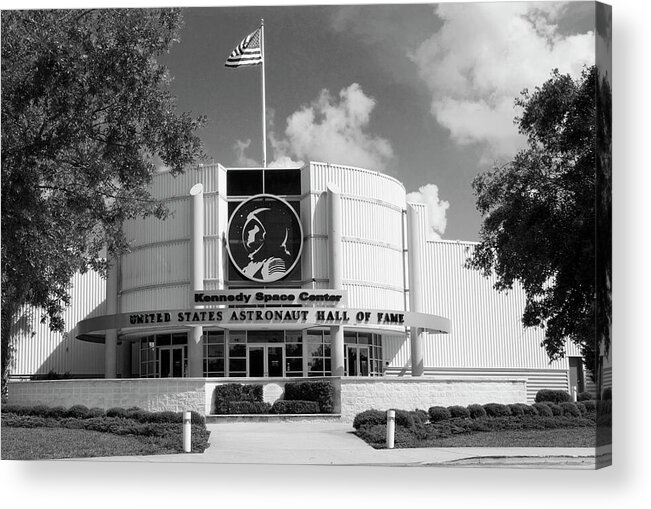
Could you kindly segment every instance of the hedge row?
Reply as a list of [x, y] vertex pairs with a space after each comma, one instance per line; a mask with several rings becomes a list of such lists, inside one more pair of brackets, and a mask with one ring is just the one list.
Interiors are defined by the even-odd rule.
[[[395, 437], [396, 445], [418, 446], [418, 441], [425, 440], [443, 438], [462, 433], [485, 431], [523, 430], [589, 427], [594, 427], [595, 423], [592, 419], [574, 418], [564, 416], [546, 417], [538, 415], [522, 415], [516, 417], [512, 416], [502, 417], [454, 418], [429, 425], [411, 428], [396, 426]], [[368, 443], [382, 445], [386, 439], [386, 424], [370, 422], [357, 428], [356, 434]]]
[[[179, 452], [183, 451], [182, 436], [182, 428], [179, 422], [141, 422], [134, 417], [112, 416], [105, 415], [96, 417], [57, 417], [50, 415], [40, 415], [42, 407], [35, 412], [25, 411], [26, 407], [3, 406], [2, 411], [2, 426], [30, 428], [46, 427], [53, 428], [81, 429], [121, 435], [133, 435], [147, 437], [153, 437], [158, 443], [163, 442], [166, 446]], [[202, 419], [200, 423], [193, 421], [191, 428], [192, 451], [203, 452], [208, 446], [209, 432], [206, 428], [205, 423]]]
[[232, 402], [240, 402], [263, 403], [263, 386], [260, 384], [251, 384], [245, 385], [237, 383], [220, 384], [215, 388], [214, 395], [214, 408], [215, 414], [222, 414], [239, 413], [237, 412], [230, 412]]
[[[68, 408], [60, 406], [50, 407], [43, 405], [30, 406], [10, 405], [2, 405], [2, 414], [12, 414], [22, 416], [28, 416], [57, 419], [87, 419], [109, 417], [134, 420], [141, 423], [183, 423], [183, 412], [173, 412], [169, 411], [153, 412], [147, 411], [137, 407], [124, 408], [116, 407], [106, 410], [99, 408], [89, 408], [83, 405], [74, 405]], [[191, 415], [192, 423], [201, 425], [205, 424], [205, 417], [192, 410]]]
[[[594, 401], [586, 401], [574, 403], [570, 402], [564, 402], [557, 404], [547, 401], [530, 405], [519, 403], [506, 405], [497, 403], [490, 403], [482, 405], [474, 404], [465, 407], [457, 405], [447, 407], [441, 406], [434, 406], [429, 408], [428, 413], [421, 410], [412, 411], [396, 410], [396, 425], [411, 428], [419, 424], [425, 424], [428, 420], [432, 424], [455, 419], [474, 419], [508, 417], [514, 416], [518, 417], [533, 416], [550, 417], [561, 416], [571, 418], [579, 418], [596, 410], [597, 406]], [[363, 411], [355, 416], [353, 426], [356, 430], [363, 426], [386, 424], [386, 411], [374, 410]], [[604, 408], [607, 402], [600, 402]]]
[[[399, 410], [395, 410], [395, 421], [397, 426], [411, 429], [420, 425], [425, 424], [428, 420], [427, 412], [420, 410], [411, 411]], [[357, 414], [353, 422], [353, 428], [358, 429], [367, 425], [386, 425], [387, 416], [385, 411], [371, 409]]]
[[318, 403], [319, 413], [333, 413], [334, 409], [335, 391], [333, 383], [329, 381], [304, 381], [300, 382], [286, 382], [284, 390], [284, 395], [283, 399], [286, 401], [310, 401]]
[[316, 401], [294, 400], [278, 400], [273, 405], [271, 411], [275, 414], [316, 414], [320, 413], [319, 405]]
[[218, 385], [214, 392], [214, 410], [216, 414], [256, 414], [275, 413], [279, 414], [320, 413], [332, 413], [334, 409], [335, 389], [331, 381], [316, 381], [290, 382], [285, 383], [284, 397], [273, 405], [263, 402], [263, 386], [258, 384], [254, 385], [246, 385], [235, 383]]

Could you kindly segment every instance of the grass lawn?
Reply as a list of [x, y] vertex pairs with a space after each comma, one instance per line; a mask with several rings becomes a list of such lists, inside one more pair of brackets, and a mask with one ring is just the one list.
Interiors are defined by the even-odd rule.
[[29, 460], [90, 457], [113, 456], [124, 456], [177, 453], [177, 451], [158, 444], [156, 439], [152, 437], [136, 436], [121, 436], [88, 430], [57, 428], [25, 428], [2, 426], [2, 433], [1, 456], [3, 460]]
[[407, 445], [405, 447], [596, 447], [596, 428], [586, 427], [584, 428], [570, 428], [535, 430], [513, 430], [491, 431], [458, 434], [445, 438], [432, 439]]

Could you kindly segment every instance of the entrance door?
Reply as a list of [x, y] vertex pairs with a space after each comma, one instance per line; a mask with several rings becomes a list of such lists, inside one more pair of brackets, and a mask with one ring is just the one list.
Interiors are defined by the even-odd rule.
[[369, 376], [369, 347], [366, 345], [347, 345], [346, 352], [346, 376]]
[[248, 345], [247, 350], [247, 376], [252, 377], [284, 377], [283, 369], [284, 365], [284, 345], [273, 344], [262, 344]]
[[164, 378], [173, 377], [177, 378], [184, 377], [185, 366], [184, 351], [184, 346], [166, 346], [164, 347], [159, 347], [159, 377]]

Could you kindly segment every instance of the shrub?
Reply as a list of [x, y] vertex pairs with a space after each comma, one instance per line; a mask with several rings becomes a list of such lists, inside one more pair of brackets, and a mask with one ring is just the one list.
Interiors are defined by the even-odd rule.
[[569, 402], [571, 399], [570, 394], [564, 391], [543, 389], [537, 392], [535, 399], [536, 402], [553, 402], [551, 403]]
[[417, 409], [413, 411], [412, 410], [411, 414], [414, 420], [415, 424], [419, 425], [423, 425], [427, 423], [429, 421], [429, 417], [428, 413], [424, 410], [420, 409]]
[[582, 416], [583, 416], [587, 413], [587, 409], [585, 405], [581, 402], [580, 401], [576, 403], [576, 406]]
[[480, 405], [478, 404], [472, 404], [467, 407], [471, 418], [475, 419], [478, 418], [484, 417], [486, 416], [486, 412], [484, 408]]
[[263, 402], [263, 384], [250, 384], [248, 385], [243, 385], [241, 389], [242, 393], [241, 401]]
[[523, 411], [523, 415], [534, 415], [532, 416], [538, 415], [538, 413], [536, 409], [530, 405], [522, 403], [518, 403], [517, 406]]
[[43, 405], [37, 405], [30, 407], [26, 407], [24, 415], [30, 415], [34, 416], [45, 417], [49, 416], [50, 411], [50, 407]]
[[455, 405], [448, 407], [448, 409], [452, 418], [468, 418], [470, 417], [470, 413], [467, 408], [464, 407], [459, 405]]
[[542, 404], [547, 406], [552, 412], [553, 416], [558, 416], [562, 415], [562, 410], [560, 406], [552, 402], [547, 401], [542, 403]]
[[191, 422], [194, 426], [194, 424], [202, 426], [205, 426], [205, 416], [195, 411], [191, 411]]
[[234, 401], [239, 401], [262, 402], [263, 398], [263, 386], [260, 384], [244, 385], [237, 383], [229, 383], [216, 386], [214, 393], [214, 410], [216, 414], [227, 414], [229, 404]]
[[126, 414], [128, 418], [135, 420], [139, 422], [150, 422], [150, 414], [152, 413], [137, 407], [131, 407], [126, 410]]
[[411, 429], [415, 427], [415, 421], [412, 412], [407, 411], [403, 410], [395, 409], [395, 422], [396, 426], [400, 426]]
[[228, 410], [228, 414], [266, 414], [270, 413], [272, 408], [270, 404], [265, 402], [251, 401], [234, 401], [229, 403]]
[[24, 415], [24, 410], [26, 408], [20, 405], [8, 404], [3, 404], [1, 408], [3, 414], [7, 414]]
[[483, 405], [484, 410], [486, 411], [486, 415], [492, 417], [498, 417], [507, 416], [511, 415], [511, 411], [506, 405], [497, 403], [489, 403]]
[[434, 423], [444, 420], [450, 419], [452, 416], [450, 411], [448, 408], [441, 406], [434, 406], [429, 408], [428, 413], [430, 421]]
[[612, 389], [610, 388], [605, 388], [602, 394], [602, 400], [612, 400]]
[[553, 413], [551, 409], [545, 404], [541, 403], [534, 403], [531, 407], [535, 408], [538, 413], [541, 417], [552, 417]]
[[87, 406], [81, 405], [73, 405], [68, 409], [66, 413], [66, 417], [70, 417], [80, 419], [84, 419], [89, 417], [89, 410]]
[[162, 411], [160, 412], [150, 412], [147, 422], [154, 423], [182, 423], [183, 419], [183, 412]]
[[386, 412], [378, 410], [372, 409], [361, 412], [356, 415], [353, 422], [353, 427], [357, 430], [364, 426], [376, 425], [381, 424], [386, 424]]
[[335, 388], [332, 382], [326, 380], [322, 381], [315, 381], [293, 382], [286, 382], [284, 390], [284, 400], [289, 401], [297, 400], [308, 401], [314, 401], [318, 403], [321, 413], [332, 413], [334, 409]]
[[594, 399], [594, 396], [591, 394], [587, 392], [582, 392], [577, 395], [577, 401], [583, 401], [590, 400]]
[[94, 407], [89, 409], [88, 414], [89, 418], [104, 417], [106, 414], [104, 409], [98, 407]]
[[123, 418], [124, 419], [128, 418], [128, 414], [126, 409], [119, 407], [115, 407], [108, 409], [106, 412], [106, 416], [109, 417]]
[[506, 406], [510, 409], [511, 415], [516, 416], [524, 415], [524, 411], [521, 406], [520, 404], [510, 404]]
[[596, 411], [596, 401], [594, 400], [584, 400], [586, 401], [582, 401], [582, 403], [585, 407], [588, 412], [592, 412]]
[[319, 405], [316, 401], [294, 400], [278, 400], [273, 405], [271, 411], [276, 414], [312, 414], [319, 413]]
[[572, 402], [562, 402], [559, 404], [563, 416], [574, 417], [580, 417], [581, 413], [576, 404]]
[[61, 406], [58, 406], [50, 408], [49, 412], [49, 416], [55, 418], [61, 418], [65, 417], [68, 411], [65, 407]]

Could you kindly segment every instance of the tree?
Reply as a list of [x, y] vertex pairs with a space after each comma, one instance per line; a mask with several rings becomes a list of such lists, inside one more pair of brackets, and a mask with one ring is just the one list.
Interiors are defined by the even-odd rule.
[[[526, 292], [526, 302], [522, 320], [524, 327], [539, 326], [545, 329], [543, 344], [550, 359], [563, 357], [567, 338], [579, 346], [589, 369], [594, 372], [598, 307], [596, 298], [599, 283], [596, 268], [598, 242], [597, 213], [595, 209], [599, 192], [600, 213], [608, 233], [599, 236], [599, 249], [604, 249], [603, 241], [610, 233], [609, 212], [604, 215], [602, 209], [610, 206], [610, 192], [597, 172], [597, 135], [607, 123], [609, 136], [609, 107], [599, 109], [603, 114], [597, 119], [597, 96], [610, 102], [610, 90], [606, 82], [600, 85], [596, 67], [585, 68], [578, 81], [554, 71], [548, 81], [531, 93], [526, 89], [515, 103], [523, 108], [522, 117], [515, 119], [520, 132], [527, 136], [528, 147], [520, 151], [510, 163], [475, 177], [473, 184], [477, 207], [483, 217], [479, 244], [467, 262], [468, 267], [480, 270], [486, 275], [494, 272], [497, 279], [495, 288], [500, 291], [511, 289], [517, 280]], [[607, 350], [610, 343], [610, 333], [604, 334], [603, 325], [599, 333]], [[608, 295], [600, 304], [602, 312]], [[605, 143], [602, 135], [598, 143]]]
[[108, 261], [128, 248], [121, 226], [125, 220], [150, 214], [163, 218], [167, 210], [151, 197], [147, 189], [159, 162], [169, 167], [172, 174], [178, 174], [203, 155], [196, 131], [204, 120], [177, 113], [169, 87], [169, 75], [157, 60], [178, 38], [181, 22], [181, 11], [172, 9], [4, 11], [2, 17], [2, 369], [4, 388], [11, 354], [10, 329], [23, 305], [44, 308], [52, 330], [63, 330], [62, 312], [69, 301], [69, 282], [76, 271], [96, 270], [105, 275]]

